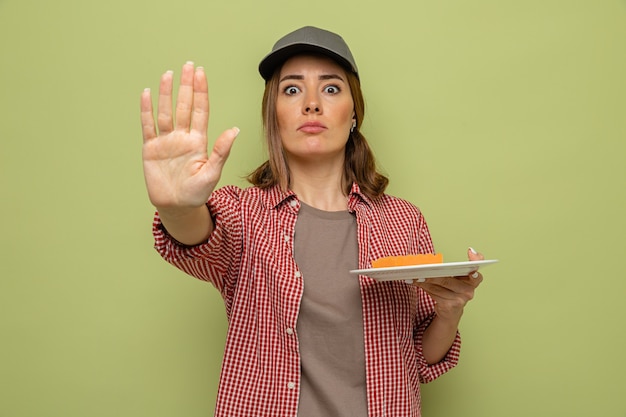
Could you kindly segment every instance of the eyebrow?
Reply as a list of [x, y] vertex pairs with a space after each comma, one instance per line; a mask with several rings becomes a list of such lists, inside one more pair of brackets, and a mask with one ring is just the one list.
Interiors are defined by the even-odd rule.
[[[346, 81], [339, 75], [337, 74], [323, 74], [325, 75], [321, 75], [317, 78], [320, 80], [324, 80], [337, 79], [344, 82]], [[282, 82], [286, 80], [303, 80], [305, 76], [301, 75], [297, 75], [293, 74], [294, 75], [287, 75], [282, 78], [279, 82]]]

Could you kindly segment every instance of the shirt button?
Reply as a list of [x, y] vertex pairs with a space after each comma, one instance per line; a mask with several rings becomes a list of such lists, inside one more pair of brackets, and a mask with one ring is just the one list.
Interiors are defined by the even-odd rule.
[[284, 238], [285, 242], [289, 242], [290, 238], [288, 235], [284, 235]]
[[290, 204], [290, 206], [295, 208], [297, 206], [298, 202], [295, 200], [291, 200], [289, 204]]
[[296, 271], [295, 273], [295, 277], [298, 278], [300, 278], [302, 275], [300, 271]]
[[295, 388], [296, 384], [293, 382], [289, 382], [287, 385], [288, 389], [290, 389], [291, 390]]
[[289, 328], [291, 327], [287, 328], [286, 328], [285, 332], [289, 335], [293, 335], [294, 333], [294, 332], [293, 328]]

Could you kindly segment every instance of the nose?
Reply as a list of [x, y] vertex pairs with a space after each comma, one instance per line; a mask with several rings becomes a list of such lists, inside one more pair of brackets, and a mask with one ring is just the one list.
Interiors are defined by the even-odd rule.
[[306, 114], [317, 114], [322, 112], [322, 110], [319, 98], [315, 93], [309, 93], [305, 98], [303, 108], [303, 112]]
[[307, 113], [319, 113], [320, 111], [320, 110], [319, 106], [316, 105], [306, 106], [305, 111]]

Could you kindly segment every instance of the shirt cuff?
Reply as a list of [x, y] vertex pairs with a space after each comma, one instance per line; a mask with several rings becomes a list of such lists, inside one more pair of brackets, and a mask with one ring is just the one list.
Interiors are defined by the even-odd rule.
[[457, 330], [455, 339], [452, 344], [446, 355], [440, 362], [433, 364], [428, 364], [423, 353], [423, 336], [426, 329], [435, 317], [435, 312], [428, 319], [424, 321], [416, 333], [415, 342], [419, 377], [421, 383], [428, 383], [433, 381], [453, 368], [458, 364], [460, 354], [461, 342], [460, 332]]
[[205, 241], [195, 245], [188, 245], [178, 241], [172, 236], [169, 233], [161, 222], [158, 212], [156, 212], [154, 217], [152, 230], [155, 242], [154, 247], [164, 259], [169, 262], [175, 264], [182, 261], [187, 261], [193, 259], [200, 259], [205, 258], [215, 249], [216, 243], [216, 237], [219, 233], [214, 230], [210, 237]]

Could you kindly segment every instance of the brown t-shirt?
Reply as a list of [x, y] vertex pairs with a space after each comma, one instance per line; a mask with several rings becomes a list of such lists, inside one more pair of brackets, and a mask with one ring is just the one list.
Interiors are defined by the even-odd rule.
[[301, 360], [301, 381], [298, 417], [351, 417], [367, 417], [367, 409], [362, 304], [358, 277], [349, 274], [349, 270], [358, 268], [358, 256], [357, 228], [355, 216], [347, 211], [331, 212], [319, 210], [301, 203], [295, 230], [294, 255], [304, 281], [304, 291], [298, 316], [297, 331]]

